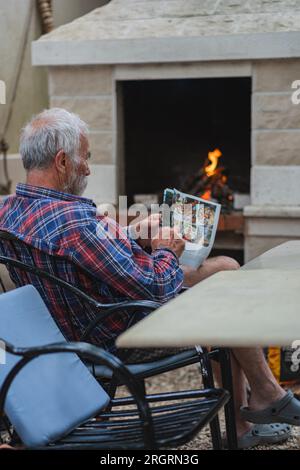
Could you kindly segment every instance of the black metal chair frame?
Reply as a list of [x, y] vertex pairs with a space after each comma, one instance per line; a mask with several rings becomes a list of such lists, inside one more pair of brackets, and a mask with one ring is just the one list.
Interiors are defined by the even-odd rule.
[[[57, 353], [75, 353], [80, 357], [91, 362], [106, 365], [120, 381], [125, 384], [131, 394], [130, 397], [111, 399], [111, 409], [102, 413], [78, 427], [67, 436], [43, 448], [48, 450], [75, 449], [158, 449], [163, 447], [178, 446], [190, 441], [203, 427], [214, 419], [219, 411], [229, 400], [229, 393], [223, 389], [206, 389], [168, 393], [145, 396], [143, 388], [140, 383], [120, 360], [111, 354], [95, 346], [80, 342], [74, 343], [70, 342], [53, 344], [32, 348], [17, 348], [10, 344], [6, 343], [6, 352], [22, 357], [8, 374], [0, 390], [0, 417], [4, 412], [5, 402], [9, 389], [15, 378], [30, 361], [42, 355]], [[128, 407], [134, 405], [134, 409]]]
[[[0, 256], [0, 262], [8, 267], [19, 269], [26, 273], [28, 283], [32, 283], [27, 273], [35, 275], [40, 279], [46, 279], [61, 287], [65, 299], [64, 289], [68, 290], [83, 302], [87, 302], [97, 309], [97, 316], [89, 325], [79, 340], [87, 342], [94, 328], [106, 317], [123, 308], [135, 310], [139, 308], [152, 311], [162, 306], [157, 302], [147, 300], [122, 302], [107, 304], [103, 304], [73, 285], [50, 273], [36, 267], [31, 246], [7, 232], [0, 230], [0, 241], [8, 242], [16, 258]], [[177, 354], [137, 366], [133, 364], [127, 366], [140, 382], [145, 392], [144, 379], [198, 362], [202, 376], [204, 387], [213, 388], [214, 382], [210, 359], [214, 359], [220, 361], [223, 386], [233, 398], [233, 391], [230, 358], [230, 354], [228, 350], [221, 348], [209, 352], [196, 349], [181, 352]], [[225, 407], [226, 429], [228, 444], [229, 448], [237, 448], [237, 443], [234, 406], [232, 397]], [[117, 386], [123, 385], [108, 367], [101, 367], [99, 372], [99, 368], [94, 370], [94, 376], [109, 379], [109, 395], [114, 396]], [[213, 447], [218, 450], [222, 447], [218, 416], [210, 423]], [[26, 251], [33, 265], [26, 264], [18, 260], [18, 255], [15, 244], [21, 244]], [[51, 255], [47, 255], [51, 261], [52, 270], [57, 274], [56, 257]], [[82, 267], [78, 268], [87, 276], [92, 278], [91, 274]], [[73, 332], [73, 325], [71, 315], [68, 320]], [[66, 263], [72, 263], [67, 258]], [[67, 308], [65, 312], [69, 313]]]

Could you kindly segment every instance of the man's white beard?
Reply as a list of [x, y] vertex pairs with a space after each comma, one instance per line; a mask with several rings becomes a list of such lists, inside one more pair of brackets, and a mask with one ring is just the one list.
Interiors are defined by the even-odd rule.
[[76, 175], [75, 171], [73, 171], [68, 182], [65, 186], [65, 191], [73, 195], [81, 196], [84, 192], [86, 188], [88, 183], [87, 176], [83, 175]]

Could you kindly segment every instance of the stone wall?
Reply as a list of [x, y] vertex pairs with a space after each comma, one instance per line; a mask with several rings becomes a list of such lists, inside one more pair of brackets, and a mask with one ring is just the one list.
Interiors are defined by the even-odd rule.
[[49, 83], [50, 107], [61, 107], [78, 114], [88, 124], [90, 131], [90, 148], [92, 156], [91, 163], [91, 175], [89, 179], [89, 185], [85, 195], [92, 198], [98, 202], [116, 202], [116, 171], [114, 151], [114, 140], [115, 128], [113, 123], [114, 101], [112, 75], [112, 69], [108, 66], [87, 66], [83, 67], [56, 67], [49, 69]]
[[251, 207], [246, 208], [245, 257], [249, 260], [270, 248], [287, 240], [300, 238], [300, 187], [299, 183], [300, 173], [300, 105], [293, 104], [291, 99], [293, 90], [291, 86], [294, 81], [300, 78], [300, 59], [286, 60], [261, 61], [253, 63], [252, 127], [252, 163], [251, 186]]
[[[293, 91], [291, 87], [292, 83], [300, 77], [300, 60], [291, 60], [263, 61], [254, 65], [253, 72], [253, 104], [252, 108], [253, 150], [253, 165], [257, 166], [257, 178], [262, 171], [264, 179], [268, 179], [264, 166], [274, 166], [273, 170], [278, 173], [277, 166], [286, 166], [282, 188], [277, 188], [278, 194], [286, 185], [287, 180], [291, 183], [299, 178], [298, 169], [293, 167], [300, 165], [300, 155], [299, 151], [300, 137], [300, 106], [292, 103], [291, 97]], [[276, 204], [276, 193], [264, 195], [261, 187], [257, 194], [253, 194], [253, 204]], [[300, 187], [299, 191], [289, 192], [288, 199], [286, 194], [283, 201], [279, 195], [278, 199], [281, 204], [300, 204]]]

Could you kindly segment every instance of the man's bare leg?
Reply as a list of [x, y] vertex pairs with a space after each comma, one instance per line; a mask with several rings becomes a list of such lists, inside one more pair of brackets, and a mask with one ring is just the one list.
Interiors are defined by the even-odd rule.
[[[233, 389], [236, 423], [237, 437], [240, 437], [251, 429], [252, 425], [248, 422], [241, 419], [240, 414], [240, 406], [248, 406], [248, 398], [247, 391], [248, 383], [244, 373], [239, 363], [231, 352], [231, 359], [232, 377]], [[213, 369], [215, 377], [219, 386], [222, 387], [222, 381], [221, 376], [220, 365], [213, 361]]]
[[268, 365], [264, 356], [262, 349], [258, 348], [233, 348], [232, 353], [244, 372], [248, 380], [251, 390], [251, 394], [248, 406], [255, 411], [263, 409], [269, 406], [273, 402], [282, 398], [286, 393], [277, 382]]
[[184, 287], [191, 287], [203, 280], [216, 273], [221, 271], [232, 270], [237, 270], [240, 266], [238, 262], [232, 258], [225, 256], [218, 256], [206, 259], [201, 266], [197, 269], [192, 268], [188, 266], [181, 266], [184, 273]]

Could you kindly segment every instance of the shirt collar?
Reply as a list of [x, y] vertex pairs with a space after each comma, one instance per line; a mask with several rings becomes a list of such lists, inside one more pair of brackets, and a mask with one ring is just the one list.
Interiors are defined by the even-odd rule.
[[58, 199], [64, 201], [74, 201], [90, 205], [96, 208], [96, 204], [90, 199], [70, 194], [58, 191], [53, 189], [36, 186], [31, 185], [23, 183], [18, 183], [16, 187], [16, 195], [24, 197], [35, 198], [37, 199], [42, 198]]

